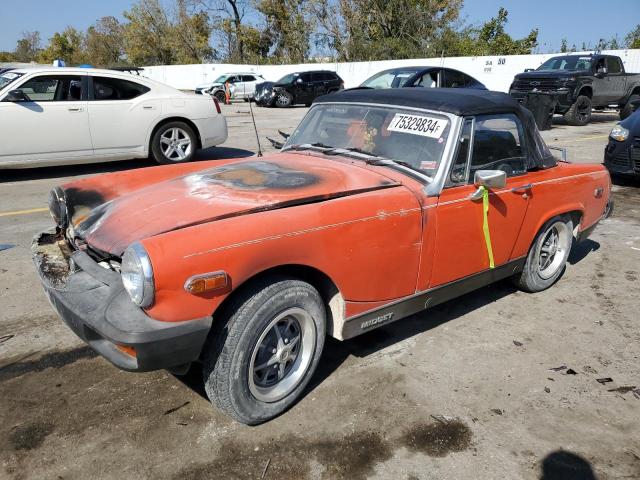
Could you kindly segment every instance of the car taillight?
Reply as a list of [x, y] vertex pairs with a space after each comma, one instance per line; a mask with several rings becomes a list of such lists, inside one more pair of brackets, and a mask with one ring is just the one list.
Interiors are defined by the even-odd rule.
[[215, 96], [212, 96], [213, 102], [214, 102], [217, 113], [220, 114], [222, 113], [221, 110], [219, 102]]

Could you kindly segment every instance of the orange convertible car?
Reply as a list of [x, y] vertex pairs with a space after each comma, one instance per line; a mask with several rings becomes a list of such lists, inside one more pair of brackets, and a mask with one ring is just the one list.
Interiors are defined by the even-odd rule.
[[355, 90], [333, 94], [317, 100], [280, 152], [263, 157], [163, 166], [98, 176], [67, 184], [50, 192], [50, 209], [57, 227], [37, 236], [32, 251], [46, 292], [56, 310], [74, 332], [117, 367], [135, 372], [163, 368], [183, 373], [193, 361], [201, 361], [206, 391], [213, 403], [240, 422], [256, 425], [277, 415], [298, 399], [320, 361], [326, 335], [344, 340], [428, 308], [507, 276], [525, 291], [540, 291], [552, 285], [563, 271], [573, 241], [585, 238], [609, 211], [610, 179], [603, 165], [578, 165], [556, 160], [542, 140], [529, 113], [506, 94], [465, 90], [431, 89]]

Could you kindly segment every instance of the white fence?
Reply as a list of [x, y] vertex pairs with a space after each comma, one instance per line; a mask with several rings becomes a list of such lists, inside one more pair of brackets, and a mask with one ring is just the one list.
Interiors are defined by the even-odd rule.
[[[525, 68], [536, 68], [550, 57], [560, 55], [556, 54], [465, 57], [451, 57], [347, 63], [323, 63], [276, 65], [253, 65], [207, 64], [159, 66], [145, 67], [144, 75], [177, 88], [185, 90], [194, 89], [197, 85], [212, 81], [221, 74], [235, 72], [254, 72], [263, 75], [266, 80], [274, 81], [289, 73], [298, 71], [328, 69], [336, 71], [344, 80], [346, 88], [354, 87], [373, 74], [389, 68], [414, 65], [443, 66], [457, 69], [474, 77], [486, 85], [488, 89], [507, 92], [515, 74], [523, 72]], [[640, 49], [630, 50], [609, 50], [601, 52], [621, 56], [627, 72], [640, 72]]]

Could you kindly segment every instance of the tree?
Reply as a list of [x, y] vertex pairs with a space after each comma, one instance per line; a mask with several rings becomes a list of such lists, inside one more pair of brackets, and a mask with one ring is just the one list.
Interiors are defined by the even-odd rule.
[[0, 63], [8, 63], [15, 62], [16, 60], [13, 52], [1, 51], [0, 52]]
[[15, 61], [25, 63], [35, 61], [41, 49], [41, 41], [40, 34], [37, 30], [32, 32], [22, 32], [22, 38], [17, 41], [16, 49], [14, 50], [13, 54]]
[[116, 18], [109, 16], [100, 19], [93, 25], [88, 28], [86, 36], [86, 54], [90, 63], [95, 66], [106, 67], [117, 65], [123, 63], [125, 51], [124, 28]]
[[505, 32], [505, 26], [508, 21], [508, 10], [500, 8], [497, 16], [492, 18], [479, 27], [470, 26], [463, 29], [445, 52], [448, 55], [474, 56], [485, 55], [518, 55], [531, 54], [537, 45], [538, 30], [534, 29], [524, 38], [515, 40]]
[[209, 61], [214, 57], [213, 50], [208, 42], [211, 35], [212, 27], [207, 13], [203, 11], [189, 13], [187, 4], [185, 0], [177, 0], [177, 5], [178, 9], [175, 23], [172, 27], [172, 36], [175, 43], [175, 56], [177, 63], [184, 64], [201, 63]]
[[64, 60], [67, 65], [78, 65], [86, 62], [85, 47], [85, 37], [83, 33], [70, 26], [61, 33], [56, 32], [50, 40], [48, 46], [38, 54], [38, 60], [42, 63], [50, 63], [57, 59]]
[[168, 15], [158, 0], [140, 0], [129, 10], [122, 14], [128, 22], [124, 28], [125, 52], [129, 63], [137, 65], [173, 64], [176, 58], [175, 49], [171, 41], [172, 33], [172, 26], [169, 20]]
[[640, 23], [625, 37], [625, 44], [626, 48], [635, 49], [640, 48]]
[[306, 17], [306, 6], [307, 0], [259, 0], [256, 6], [257, 11], [264, 15], [267, 26], [265, 31], [273, 48], [272, 56], [281, 61], [291, 63], [302, 63], [307, 59], [310, 46], [310, 38], [313, 28], [310, 18]]
[[568, 51], [567, 39], [565, 38], [564, 37], [561, 41], [561, 43], [560, 52], [565, 53]]

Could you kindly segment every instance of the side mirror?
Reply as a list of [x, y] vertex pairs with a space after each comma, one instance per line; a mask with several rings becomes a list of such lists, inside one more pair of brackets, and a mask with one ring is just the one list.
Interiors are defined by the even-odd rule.
[[297, 78], [296, 83], [300, 84], [304, 83], [303, 82], [302, 78]]
[[11, 102], [23, 102], [30, 101], [22, 90], [17, 89], [15, 90], [11, 90], [7, 95], [4, 100], [4, 101]]
[[525, 68], [524, 71], [526, 73], [531, 72], [536, 70], [533, 68]]
[[479, 170], [475, 172], [474, 179], [474, 185], [479, 186], [477, 187], [483, 186], [490, 189], [501, 188], [506, 187], [506, 172], [499, 170]]

